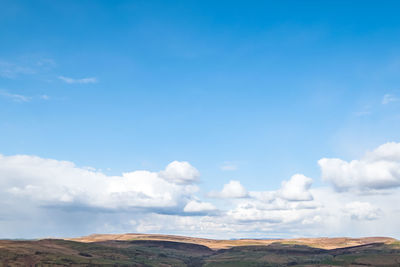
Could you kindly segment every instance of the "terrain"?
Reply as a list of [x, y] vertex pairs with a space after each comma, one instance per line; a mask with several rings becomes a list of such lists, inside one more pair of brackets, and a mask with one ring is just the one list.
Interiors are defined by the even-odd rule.
[[0, 240], [0, 266], [350, 266], [400, 266], [400, 242], [392, 238], [382, 237], [354, 238], [310, 238], [288, 239], [258, 239], [218, 240], [166, 235], [130, 234], [122, 235], [94, 235], [78, 238], [67, 239], [13, 240]]

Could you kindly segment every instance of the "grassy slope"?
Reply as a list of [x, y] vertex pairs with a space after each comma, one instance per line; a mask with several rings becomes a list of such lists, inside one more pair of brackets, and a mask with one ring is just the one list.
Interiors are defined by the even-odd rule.
[[206, 247], [190, 244], [168, 242], [168, 244], [138, 243], [125, 241], [111, 241], [100, 243], [86, 243], [53, 239], [55, 240], [25, 241], [0, 241], [0, 266], [27, 266], [31, 265], [40, 266], [68, 266], [72, 265], [83, 266], [107, 265], [128, 266], [194, 266], [202, 266], [201, 257], [214, 253]]
[[91, 243], [89, 242], [96, 242], [114, 240], [126, 241], [133, 240], [158, 240], [179, 242], [188, 243], [192, 243], [206, 246], [212, 249], [216, 250], [229, 248], [237, 246], [263, 245], [267, 245], [278, 242], [290, 244], [306, 245], [307, 246], [325, 249], [330, 249], [360, 245], [379, 242], [388, 244], [396, 241], [395, 239], [386, 237], [349, 238], [342, 237], [336, 238], [308, 238], [286, 239], [249, 239], [227, 240], [220, 240], [169, 235], [149, 234], [94, 234], [92, 235], [78, 238], [66, 239], [68, 240]]
[[391, 245], [377, 243], [371, 245], [340, 249], [326, 250], [297, 245], [274, 244], [267, 246], [235, 247], [207, 258], [205, 266], [400, 266], [400, 250]]
[[[385, 243], [381, 242], [372, 242], [379, 239], [370, 239], [371, 243], [350, 247], [327, 250], [310, 246], [300, 245], [296, 242], [283, 240], [266, 245], [236, 246], [228, 249], [214, 250], [202, 245], [164, 240], [147, 240], [143, 239], [130, 241], [108, 240], [87, 243], [65, 240], [48, 239], [35, 241], [0, 241], [0, 266], [193, 266], [323, 266], [400, 266], [400, 242], [394, 241]], [[315, 239], [311, 243], [315, 244]]]

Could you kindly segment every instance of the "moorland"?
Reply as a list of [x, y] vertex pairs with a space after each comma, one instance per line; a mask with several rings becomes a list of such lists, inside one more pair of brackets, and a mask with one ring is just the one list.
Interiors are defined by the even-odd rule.
[[25, 240], [0, 240], [0, 266], [193, 266], [335, 266], [400, 266], [400, 242], [395, 239], [386, 237], [348, 238], [308, 238], [286, 239], [253, 239], [219, 240], [168, 235], [130, 234], [96, 234], [78, 238]]

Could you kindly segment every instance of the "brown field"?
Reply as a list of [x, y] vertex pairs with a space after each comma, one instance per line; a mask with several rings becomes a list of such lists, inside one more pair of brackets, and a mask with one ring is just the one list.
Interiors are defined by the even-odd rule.
[[370, 266], [400, 266], [400, 242], [392, 238], [384, 237], [350, 238], [307, 238], [285, 239], [257, 239], [219, 240], [168, 235], [146, 234], [94, 234], [87, 237], [59, 239], [18, 240], [0, 240], [0, 267], [27, 266], [135, 266], [146, 267], [150, 266], [191, 267], [236, 266], [240, 267], [259, 266], [281, 267], [286, 266], [357, 266], [361, 267]]
[[249, 239], [227, 240], [221, 240], [180, 236], [170, 235], [148, 234], [143, 234], [130, 233], [126, 234], [94, 234], [87, 236], [76, 238], [66, 238], [66, 240], [89, 243], [94, 242], [111, 241], [109, 240], [120, 241], [149, 240], [160, 241], [167, 241], [176, 242], [191, 243], [206, 246], [214, 250], [225, 249], [240, 246], [251, 246], [268, 245], [276, 242], [284, 244], [303, 245], [316, 248], [327, 249], [332, 249], [349, 247], [375, 243], [380, 243], [389, 244], [394, 243], [397, 239], [386, 237], [376, 237], [354, 238], [341, 237], [335, 238], [307, 238], [285, 239]]

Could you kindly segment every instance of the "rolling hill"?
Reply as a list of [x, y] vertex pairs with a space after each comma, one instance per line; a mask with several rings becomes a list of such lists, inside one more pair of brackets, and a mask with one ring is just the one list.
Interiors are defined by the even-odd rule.
[[400, 242], [392, 238], [382, 237], [352, 238], [309, 238], [287, 239], [258, 239], [218, 240], [180, 236], [139, 234], [97, 234], [78, 238], [32, 240], [28, 241], [0, 240], [0, 266], [193, 266], [335, 266], [400, 266]]

